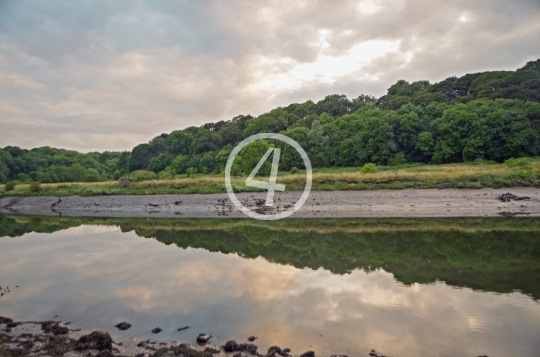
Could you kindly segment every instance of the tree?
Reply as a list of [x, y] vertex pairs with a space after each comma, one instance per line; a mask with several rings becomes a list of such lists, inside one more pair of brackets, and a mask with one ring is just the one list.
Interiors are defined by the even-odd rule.
[[152, 147], [148, 144], [139, 144], [132, 150], [129, 161], [128, 167], [129, 171], [142, 170], [146, 169], [147, 166], [153, 155]]
[[222, 143], [222, 139], [220, 135], [216, 132], [202, 128], [194, 135], [192, 143], [192, 152], [196, 154], [203, 153], [209, 151], [216, 151], [220, 148]]
[[167, 153], [162, 153], [157, 156], [153, 157], [149, 162], [147, 169], [150, 171], [157, 173], [163, 170], [168, 166], [170, 165], [174, 157], [174, 155]]
[[181, 154], [185, 155], [189, 154], [193, 138], [193, 135], [187, 132], [178, 130], [179, 131], [173, 131], [167, 138], [167, 143], [170, 149], [171, 153], [176, 155]]

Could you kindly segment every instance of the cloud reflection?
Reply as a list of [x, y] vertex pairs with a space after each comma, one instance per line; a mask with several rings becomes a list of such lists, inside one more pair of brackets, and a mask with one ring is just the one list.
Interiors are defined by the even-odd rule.
[[[367, 274], [359, 269], [345, 275], [336, 275], [324, 270], [297, 269], [291, 266], [270, 263], [261, 258], [245, 259], [233, 254], [212, 253], [201, 249], [182, 249], [150, 239], [138, 238], [133, 232], [121, 233], [114, 227], [81, 226], [52, 234], [30, 233], [18, 238], [0, 239], [1, 285], [21, 286], [0, 299], [0, 314], [23, 320], [40, 320], [59, 314], [61, 320], [74, 322], [74, 326], [111, 329], [118, 321], [127, 320], [135, 326], [125, 333], [160, 339], [186, 338], [191, 343], [199, 332], [212, 333], [214, 343], [222, 343], [231, 338], [242, 342], [250, 335], [259, 336], [257, 343], [262, 350], [274, 344], [292, 348], [296, 354], [312, 348], [319, 355], [341, 354], [362, 355], [373, 348], [392, 356], [504, 355], [512, 353], [532, 357], [539, 347], [536, 338], [540, 329], [540, 304], [518, 293], [500, 295], [450, 287], [441, 282], [428, 285], [414, 284], [408, 287], [396, 282], [392, 275], [382, 270]], [[158, 325], [165, 330], [159, 335], [151, 335], [149, 330]], [[185, 325], [193, 326], [181, 334], [174, 330]]]

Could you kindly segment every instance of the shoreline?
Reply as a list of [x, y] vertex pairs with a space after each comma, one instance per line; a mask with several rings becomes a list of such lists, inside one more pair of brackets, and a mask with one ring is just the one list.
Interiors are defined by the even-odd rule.
[[[245, 357], [258, 357], [265, 356], [257, 351], [258, 347], [250, 343], [234, 348], [227, 348], [231, 351], [226, 352], [226, 346], [215, 346], [208, 342], [193, 345], [179, 341], [172, 341], [158, 342], [108, 331], [75, 329], [69, 327], [69, 323], [63, 323], [59, 321], [46, 321], [36, 322], [32, 321], [16, 322], [9, 318], [0, 316], [0, 355], [8, 357], [45, 354], [54, 357], [64, 356], [69, 357], [97, 356], [102, 357], [122, 356], [131, 357], [170, 357], [175, 356], [196, 357], [214, 357], [227, 356], [227, 353], [237, 353], [241, 351], [241, 355]], [[119, 330], [127, 330], [131, 325], [127, 328], [119, 328]], [[228, 342], [228, 347], [234, 344]]]
[[[312, 350], [299, 353], [292, 352], [290, 348], [282, 348], [276, 345], [269, 347], [266, 353], [258, 350], [258, 346], [253, 343], [257, 337], [248, 337], [245, 343], [229, 340], [221, 347], [210, 343], [211, 335], [200, 333], [195, 344], [190, 344], [179, 340], [159, 342], [109, 331], [99, 330], [74, 329], [69, 326], [71, 322], [53, 321], [28, 321], [20, 322], [14, 321], [10, 318], [0, 316], [0, 356], [7, 357], [35, 356], [68, 357], [112, 357], [116, 356], [129, 357], [230, 357], [316, 357], [316, 353]], [[131, 324], [123, 322], [114, 327], [123, 331], [130, 328]], [[371, 349], [365, 353], [372, 357], [386, 357]], [[334, 355], [330, 357], [347, 357], [346, 355]], [[157, 333], [161, 332], [161, 328], [156, 328]], [[127, 327], [118, 327], [124, 323]], [[177, 329], [180, 331], [189, 327]]]
[[[428, 217], [434, 218], [455, 217], [510, 217], [508, 216], [540, 217], [540, 189], [531, 187], [517, 187], [509, 189], [420, 189], [353, 191], [312, 191], [304, 205], [291, 218], [401, 218]], [[0, 197], [0, 213], [9, 214], [54, 216], [120, 218], [247, 218], [232, 203], [227, 194], [166, 194], [168, 195], [80, 196], [56, 197], [52, 196], [8, 197]], [[266, 199], [266, 192], [237, 193], [237, 197], [242, 204], [257, 212], [267, 215], [285, 211], [299, 199], [302, 191], [275, 192], [274, 207], [266, 208], [260, 201]], [[497, 197], [508, 192], [519, 197], [528, 197], [522, 200], [511, 199], [502, 203]]]

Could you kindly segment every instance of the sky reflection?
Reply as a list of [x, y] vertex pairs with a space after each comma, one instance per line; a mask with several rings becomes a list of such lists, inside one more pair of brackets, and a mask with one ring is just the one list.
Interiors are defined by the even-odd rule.
[[[117, 227], [82, 226], [49, 234], [29, 233], [21, 237], [0, 239], [1, 285], [10, 287], [12, 292], [0, 298], [0, 314], [20, 320], [44, 320], [59, 314], [58, 319], [71, 322], [76, 327], [114, 330], [114, 324], [126, 320], [134, 326], [124, 333], [158, 340], [181, 339], [193, 343], [197, 333], [204, 332], [214, 335], [212, 342], [219, 345], [230, 339], [245, 342], [250, 335], [260, 336], [256, 343], [263, 352], [273, 344], [290, 348], [297, 354], [312, 348], [319, 355], [341, 354], [364, 355], [372, 348], [391, 356], [449, 356], [506, 355], [535, 356], [540, 347], [537, 337], [540, 333], [540, 304], [520, 293], [498, 294], [454, 288], [443, 283], [403, 285], [395, 280], [393, 275], [382, 270], [371, 273], [355, 270], [350, 274], [337, 275], [323, 269], [314, 270], [270, 263], [262, 258], [245, 259], [233, 254], [212, 253], [202, 249], [184, 249], [139, 237], [134, 232], [122, 233]], [[153, 336], [149, 331], [157, 325], [163, 329], [162, 333]], [[187, 325], [192, 327], [179, 333], [175, 329]]]

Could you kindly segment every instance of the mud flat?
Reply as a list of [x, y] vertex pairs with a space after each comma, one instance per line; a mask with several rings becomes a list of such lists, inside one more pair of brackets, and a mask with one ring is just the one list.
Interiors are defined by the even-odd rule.
[[[415, 189], [359, 191], [313, 191], [303, 206], [294, 214], [293, 218], [347, 218], [422, 217], [463, 217], [540, 216], [540, 188], [519, 187], [500, 189]], [[169, 195], [97, 196], [85, 197], [73, 196], [60, 198], [47, 196], [25, 197], [4, 197], [0, 199], [0, 213], [12, 214], [102, 217], [135, 217], [230, 218], [246, 218], [232, 203], [227, 194], [193, 194], [189, 195]], [[265, 206], [266, 192], [250, 193], [240, 193], [236, 196], [243, 205], [253, 210], [267, 215], [286, 210], [298, 201], [302, 193], [297, 191], [276, 192], [273, 207], [269, 208]], [[501, 195], [512, 193], [506, 196], [501, 201]]]

